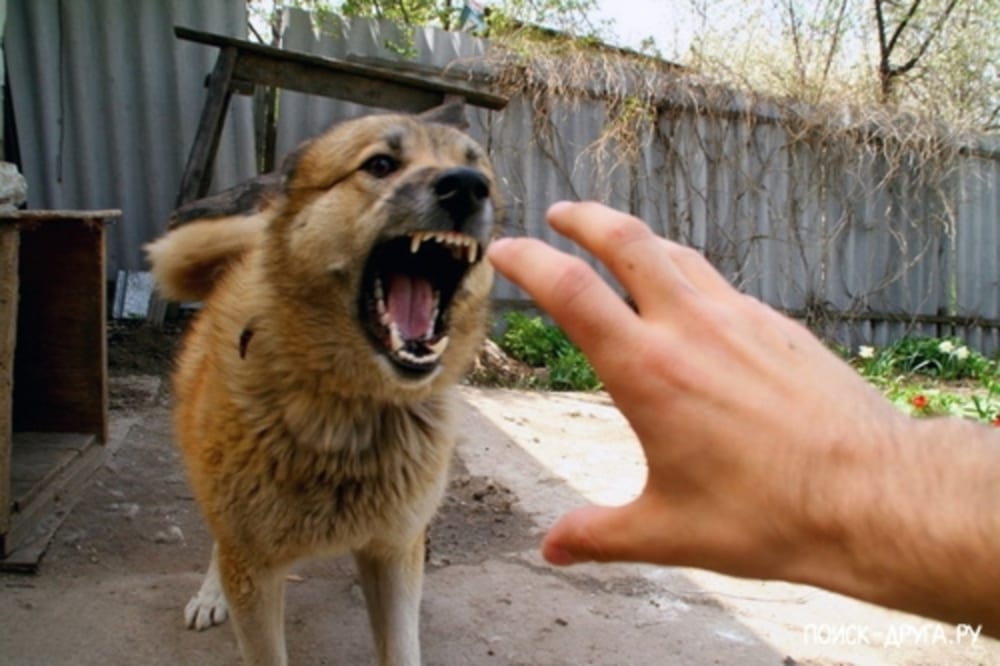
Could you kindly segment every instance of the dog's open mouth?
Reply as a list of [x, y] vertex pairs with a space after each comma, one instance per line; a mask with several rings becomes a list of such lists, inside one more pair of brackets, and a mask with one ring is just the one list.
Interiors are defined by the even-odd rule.
[[360, 301], [361, 319], [374, 344], [403, 372], [414, 375], [422, 375], [434, 370], [448, 345], [448, 311], [458, 287], [469, 268], [482, 259], [483, 252], [479, 242], [470, 236], [458, 232], [420, 231], [394, 238], [376, 245], [369, 257], [364, 274]]

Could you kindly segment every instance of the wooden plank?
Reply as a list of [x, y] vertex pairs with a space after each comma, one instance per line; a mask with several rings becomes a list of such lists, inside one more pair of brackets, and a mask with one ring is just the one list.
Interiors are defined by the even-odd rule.
[[[432, 75], [428, 72], [410, 73], [394, 66], [379, 66], [366, 62], [358, 62], [288, 50], [224, 36], [175, 26], [175, 35], [183, 39], [224, 48], [234, 47], [239, 49], [241, 56], [254, 55], [256, 61], [270, 60], [276, 62], [295, 62], [316, 70], [325, 70], [328, 76], [339, 73], [398, 84], [414, 91], [424, 91], [440, 95], [453, 94], [466, 98], [470, 104], [494, 110], [503, 109], [507, 103], [507, 98], [491, 92], [488, 86], [469, 77], [468, 73], [462, 76]], [[252, 78], [245, 79], [260, 82]]]
[[332, 71], [318, 64], [293, 60], [282, 60], [250, 52], [240, 54], [235, 74], [237, 78], [312, 94], [341, 99], [378, 108], [409, 112], [417, 112], [440, 104], [444, 93], [346, 71]]
[[0, 213], [0, 225], [7, 224], [21, 225], [26, 223], [53, 221], [59, 221], [68, 219], [89, 220], [102, 223], [108, 220], [122, 216], [122, 211], [117, 209], [92, 209], [86, 210], [64, 209], [24, 209]]
[[20, 301], [17, 320], [17, 349], [14, 366], [13, 427], [15, 431], [92, 432], [104, 441], [107, 435], [107, 402], [106, 293], [104, 269], [104, 226], [68, 219], [51, 221], [21, 232], [19, 260]]
[[[211, 182], [211, 173], [232, 94], [233, 75], [239, 55], [238, 49], [226, 46], [220, 52], [208, 82], [205, 102], [197, 131], [183, 172], [175, 205], [177, 207], [207, 195]], [[150, 300], [147, 321], [156, 326], [162, 326], [169, 306], [168, 302], [155, 291]]]
[[[34, 446], [46, 451], [53, 461], [53, 473], [47, 474], [45, 482], [32, 492], [30, 501], [18, 504], [18, 512], [12, 515], [12, 525], [5, 551], [0, 552], [0, 571], [34, 572], [53, 535], [79, 498], [81, 488], [104, 462], [106, 450], [93, 434], [85, 433], [17, 433], [15, 437], [16, 455]], [[66, 453], [75, 453], [67, 461]]]
[[94, 440], [94, 436], [78, 434], [68, 437], [61, 433], [15, 433], [13, 439], [11, 493], [12, 501], [11, 505], [13, 514], [24, 513], [55, 479], [66, 472], [80, 456], [87, 445]]
[[226, 47], [220, 51], [214, 68], [209, 78], [207, 96], [193, 144], [181, 181], [180, 189], [176, 202], [177, 206], [205, 195], [211, 183], [211, 171], [232, 93], [231, 86], [239, 54], [235, 47]]
[[11, 488], [12, 508], [13, 512], [22, 512], [36, 500], [52, 482], [64, 474], [96, 440], [94, 434], [72, 433], [28, 433], [18, 432], [13, 435]]
[[0, 226], [0, 552], [4, 552], [3, 541], [10, 528], [11, 492], [12, 415], [14, 360], [18, 295], [18, 265], [19, 231], [11, 226]]

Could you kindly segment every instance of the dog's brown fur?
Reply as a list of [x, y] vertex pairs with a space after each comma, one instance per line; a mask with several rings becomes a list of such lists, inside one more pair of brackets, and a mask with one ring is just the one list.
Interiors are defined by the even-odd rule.
[[[453, 389], [483, 340], [492, 272], [482, 255], [489, 233], [478, 226], [479, 255], [458, 286], [447, 315], [449, 342], [432, 371], [411, 374], [396, 366], [362, 325], [359, 307], [363, 272], [372, 249], [387, 237], [462, 223], [460, 214], [442, 214], [441, 174], [456, 170], [478, 173], [490, 187], [481, 221], [486, 227], [500, 206], [492, 171], [481, 149], [460, 131], [408, 116], [373, 116], [345, 123], [301, 148], [286, 165], [280, 190], [246, 215], [230, 212], [220, 219], [199, 218], [178, 226], [147, 248], [163, 294], [176, 299], [204, 299], [204, 307], [187, 334], [175, 371], [175, 427], [191, 484], [216, 542], [208, 576], [186, 610], [188, 625], [203, 629], [231, 615], [246, 664], [284, 664], [283, 589], [287, 568], [302, 557], [352, 551], [358, 564], [381, 664], [419, 664], [417, 621], [424, 556], [424, 531], [440, 500], [454, 443], [452, 411]], [[395, 170], [385, 175], [385, 164], [370, 161], [377, 155], [388, 155]]]

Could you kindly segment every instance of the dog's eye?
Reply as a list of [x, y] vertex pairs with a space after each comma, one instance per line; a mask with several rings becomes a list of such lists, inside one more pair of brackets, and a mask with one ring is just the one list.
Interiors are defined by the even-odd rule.
[[362, 165], [362, 169], [374, 177], [380, 179], [388, 176], [398, 170], [400, 163], [397, 159], [389, 155], [381, 154], [377, 154], [365, 161]]

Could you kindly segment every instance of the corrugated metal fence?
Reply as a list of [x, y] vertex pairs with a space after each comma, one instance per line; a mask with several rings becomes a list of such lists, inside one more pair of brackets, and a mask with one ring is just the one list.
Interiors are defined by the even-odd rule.
[[[241, 37], [246, 36], [246, 13], [243, 1], [161, 0], [10, 0], [4, 42], [22, 171], [29, 185], [28, 203], [31, 208], [122, 208], [124, 217], [108, 230], [108, 267], [112, 277], [118, 269], [139, 270], [145, 268], [140, 246], [160, 233], [175, 201], [183, 168], [199, 121], [204, 94], [203, 81], [216, 59], [216, 50], [174, 39], [174, 24]], [[251, 102], [248, 98], [236, 98], [220, 142], [214, 182], [233, 183], [255, 175]]]
[[[622, 105], [599, 94], [515, 96], [503, 113], [472, 112], [472, 133], [489, 147], [509, 203], [507, 233], [527, 233], [571, 250], [543, 224], [544, 209], [556, 199], [596, 198], [641, 216], [663, 234], [697, 246], [742, 289], [803, 318], [827, 337], [848, 344], [884, 344], [905, 334], [956, 335], [989, 354], [1000, 348], [1000, 248], [997, 225], [1000, 214], [1000, 142], [984, 142], [964, 151], [941, 149], [932, 164], [915, 152], [892, 153], [893, 140], [864, 134], [810, 132], [776, 111], [735, 102], [674, 103], [666, 91], [651, 104], [652, 120], [609, 140], [607, 129], [623, 117]], [[12, 89], [33, 206], [122, 207], [126, 216], [111, 240], [112, 268], [140, 268], [139, 245], [157, 233], [172, 202], [203, 98], [201, 80], [213, 64], [215, 49], [175, 42], [169, 30], [174, 23], [239, 36], [243, 26], [243, 3], [96, 1], [83, 9], [73, 2], [13, 0], [7, 30], [8, 59], [26, 58], [11, 64]], [[370, 21], [336, 22], [317, 30], [306, 14], [291, 12], [283, 38], [285, 48], [338, 57], [399, 58], [385, 43], [401, 40], [393, 28]], [[277, 141], [279, 155], [338, 120], [369, 111], [355, 105], [285, 91], [280, 96]], [[490, 67], [480, 60], [489, 45], [468, 35], [417, 28], [411, 43], [420, 65]], [[252, 124], [246, 98], [232, 110], [214, 178], [215, 189], [233, 184], [253, 171]], [[523, 295], [502, 282], [495, 292], [500, 301], [524, 302]], [[72, 34], [44, 41], [37, 36], [58, 26], [73, 26]]]

